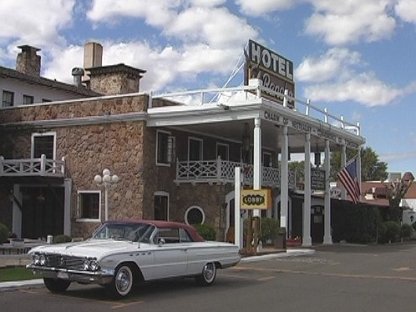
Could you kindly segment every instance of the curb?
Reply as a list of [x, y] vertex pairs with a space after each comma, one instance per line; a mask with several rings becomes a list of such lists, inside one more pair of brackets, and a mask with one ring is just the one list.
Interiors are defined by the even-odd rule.
[[43, 284], [43, 279], [35, 279], [31, 280], [14, 281], [6, 282], [1, 282], [0, 285], [0, 292], [13, 290], [19, 288], [28, 288], [42, 286]]
[[[289, 249], [285, 252], [274, 253], [263, 255], [247, 257], [241, 259], [240, 263], [247, 263], [266, 260], [277, 258], [284, 258], [300, 256], [306, 256], [314, 254], [316, 250], [310, 249]], [[34, 279], [30, 280], [17, 281], [3, 282], [0, 283], [0, 292], [13, 290], [19, 288], [27, 288], [43, 286], [43, 279]]]
[[287, 249], [287, 251], [285, 252], [273, 253], [265, 255], [255, 256], [248, 257], [242, 258], [240, 262], [247, 263], [266, 260], [277, 258], [284, 258], [302, 256], [307, 256], [311, 255], [315, 253], [315, 250], [311, 249]]

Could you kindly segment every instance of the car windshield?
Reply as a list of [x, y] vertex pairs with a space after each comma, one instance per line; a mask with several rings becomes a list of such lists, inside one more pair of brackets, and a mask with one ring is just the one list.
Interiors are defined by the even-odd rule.
[[137, 223], [132, 224], [118, 223], [105, 223], [95, 232], [92, 238], [95, 239], [106, 239], [127, 240], [136, 242], [150, 243], [150, 237], [155, 229], [154, 225]]

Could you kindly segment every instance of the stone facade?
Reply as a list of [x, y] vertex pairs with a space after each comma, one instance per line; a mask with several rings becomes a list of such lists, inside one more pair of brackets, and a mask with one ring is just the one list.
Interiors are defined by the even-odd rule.
[[[76, 237], [88, 237], [100, 223], [79, 221], [78, 191], [101, 190], [93, 180], [95, 175], [101, 173], [104, 168], [110, 169], [113, 174], [117, 174], [120, 178], [119, 183], [109, 191], [109, 219], [143, 218], [154, 219], [154, 193], [162, 191], [169, 194], [169, 219], [184, 222], [186, 210], [193, 205], [203, 209], [207, 223], [215, 226], [220, 240], [224, 226], [224, 205], [225, 195], [234, 189], [232, 185], [188, 184], [175, 184], [176, 170], [175, 162], [168, 166], [157, 166], [155, 158], [157, 129], [146, 127], [145, 120], [126, 121], [106, 120], [106, 116], [121, 116], [125, 114], [146, 112], [148, 104], [148, 96], [141, 95], [67, 102], [60, 104], [52, 104], [36, 105], [0, 111], [0, 122], [7, 125], [0, 128], [2, 139], [0, 143], [0, 154], [7, 159], [31, 158], [31, 134], [41, 132], [52, 132], [56, 134], [56, 159], [65, 158], [65, 176], [71, 180], [72, 188], [70, 197], [71, 223], [71, 236]], [[196, 136], [180, 130], [163, 129], [170, 132], [176, 139], [176, 155], [179, 160], [187, 160], [188, 138]], [[204, 140], [204, 159], [215, 160], [217, 140], [205, 136], [197, 136]], [[230, 142], [230, 160], [238, 161], [240, 157], [240, 145]], [[165, 106], [173, 103], [163, 100], [156, 100], [153, 106]], [[84, 123], [73, 125], [74, 119]], [[6, 190], [2, 189], [0, 193], [6, 196]], [[89, 123], [84, 121], [99, 119]], [[48, 122], [57, 121], [49, 126]]]

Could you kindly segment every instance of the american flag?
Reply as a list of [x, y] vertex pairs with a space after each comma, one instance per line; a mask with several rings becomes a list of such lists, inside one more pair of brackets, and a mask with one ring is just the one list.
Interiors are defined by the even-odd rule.
[[357, 159], [355, 158], [347, 164], [338, 174], [338, 178], [345, 188], [353, 201], [356, 205], [359, 201], [360, 193], [360, 186], [358, 181], [357, 170]]

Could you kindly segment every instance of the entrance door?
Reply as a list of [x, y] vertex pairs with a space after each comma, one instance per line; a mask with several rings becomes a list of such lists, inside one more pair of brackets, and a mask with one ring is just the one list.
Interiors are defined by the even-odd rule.
[[322, 206], [312, 206], [311, 209], [311, 233], [312, 243], [316, 243], [319, 244], [323, 243], [324, 229], [324, 207]]
[[22, 187], [21, 189], [23, 197], [22, 204], [22, 237], [27, 238], [45, 238], [49, 235], [56, 235], [63, 234], [64, 222], [64, 188], [60, 187]]

